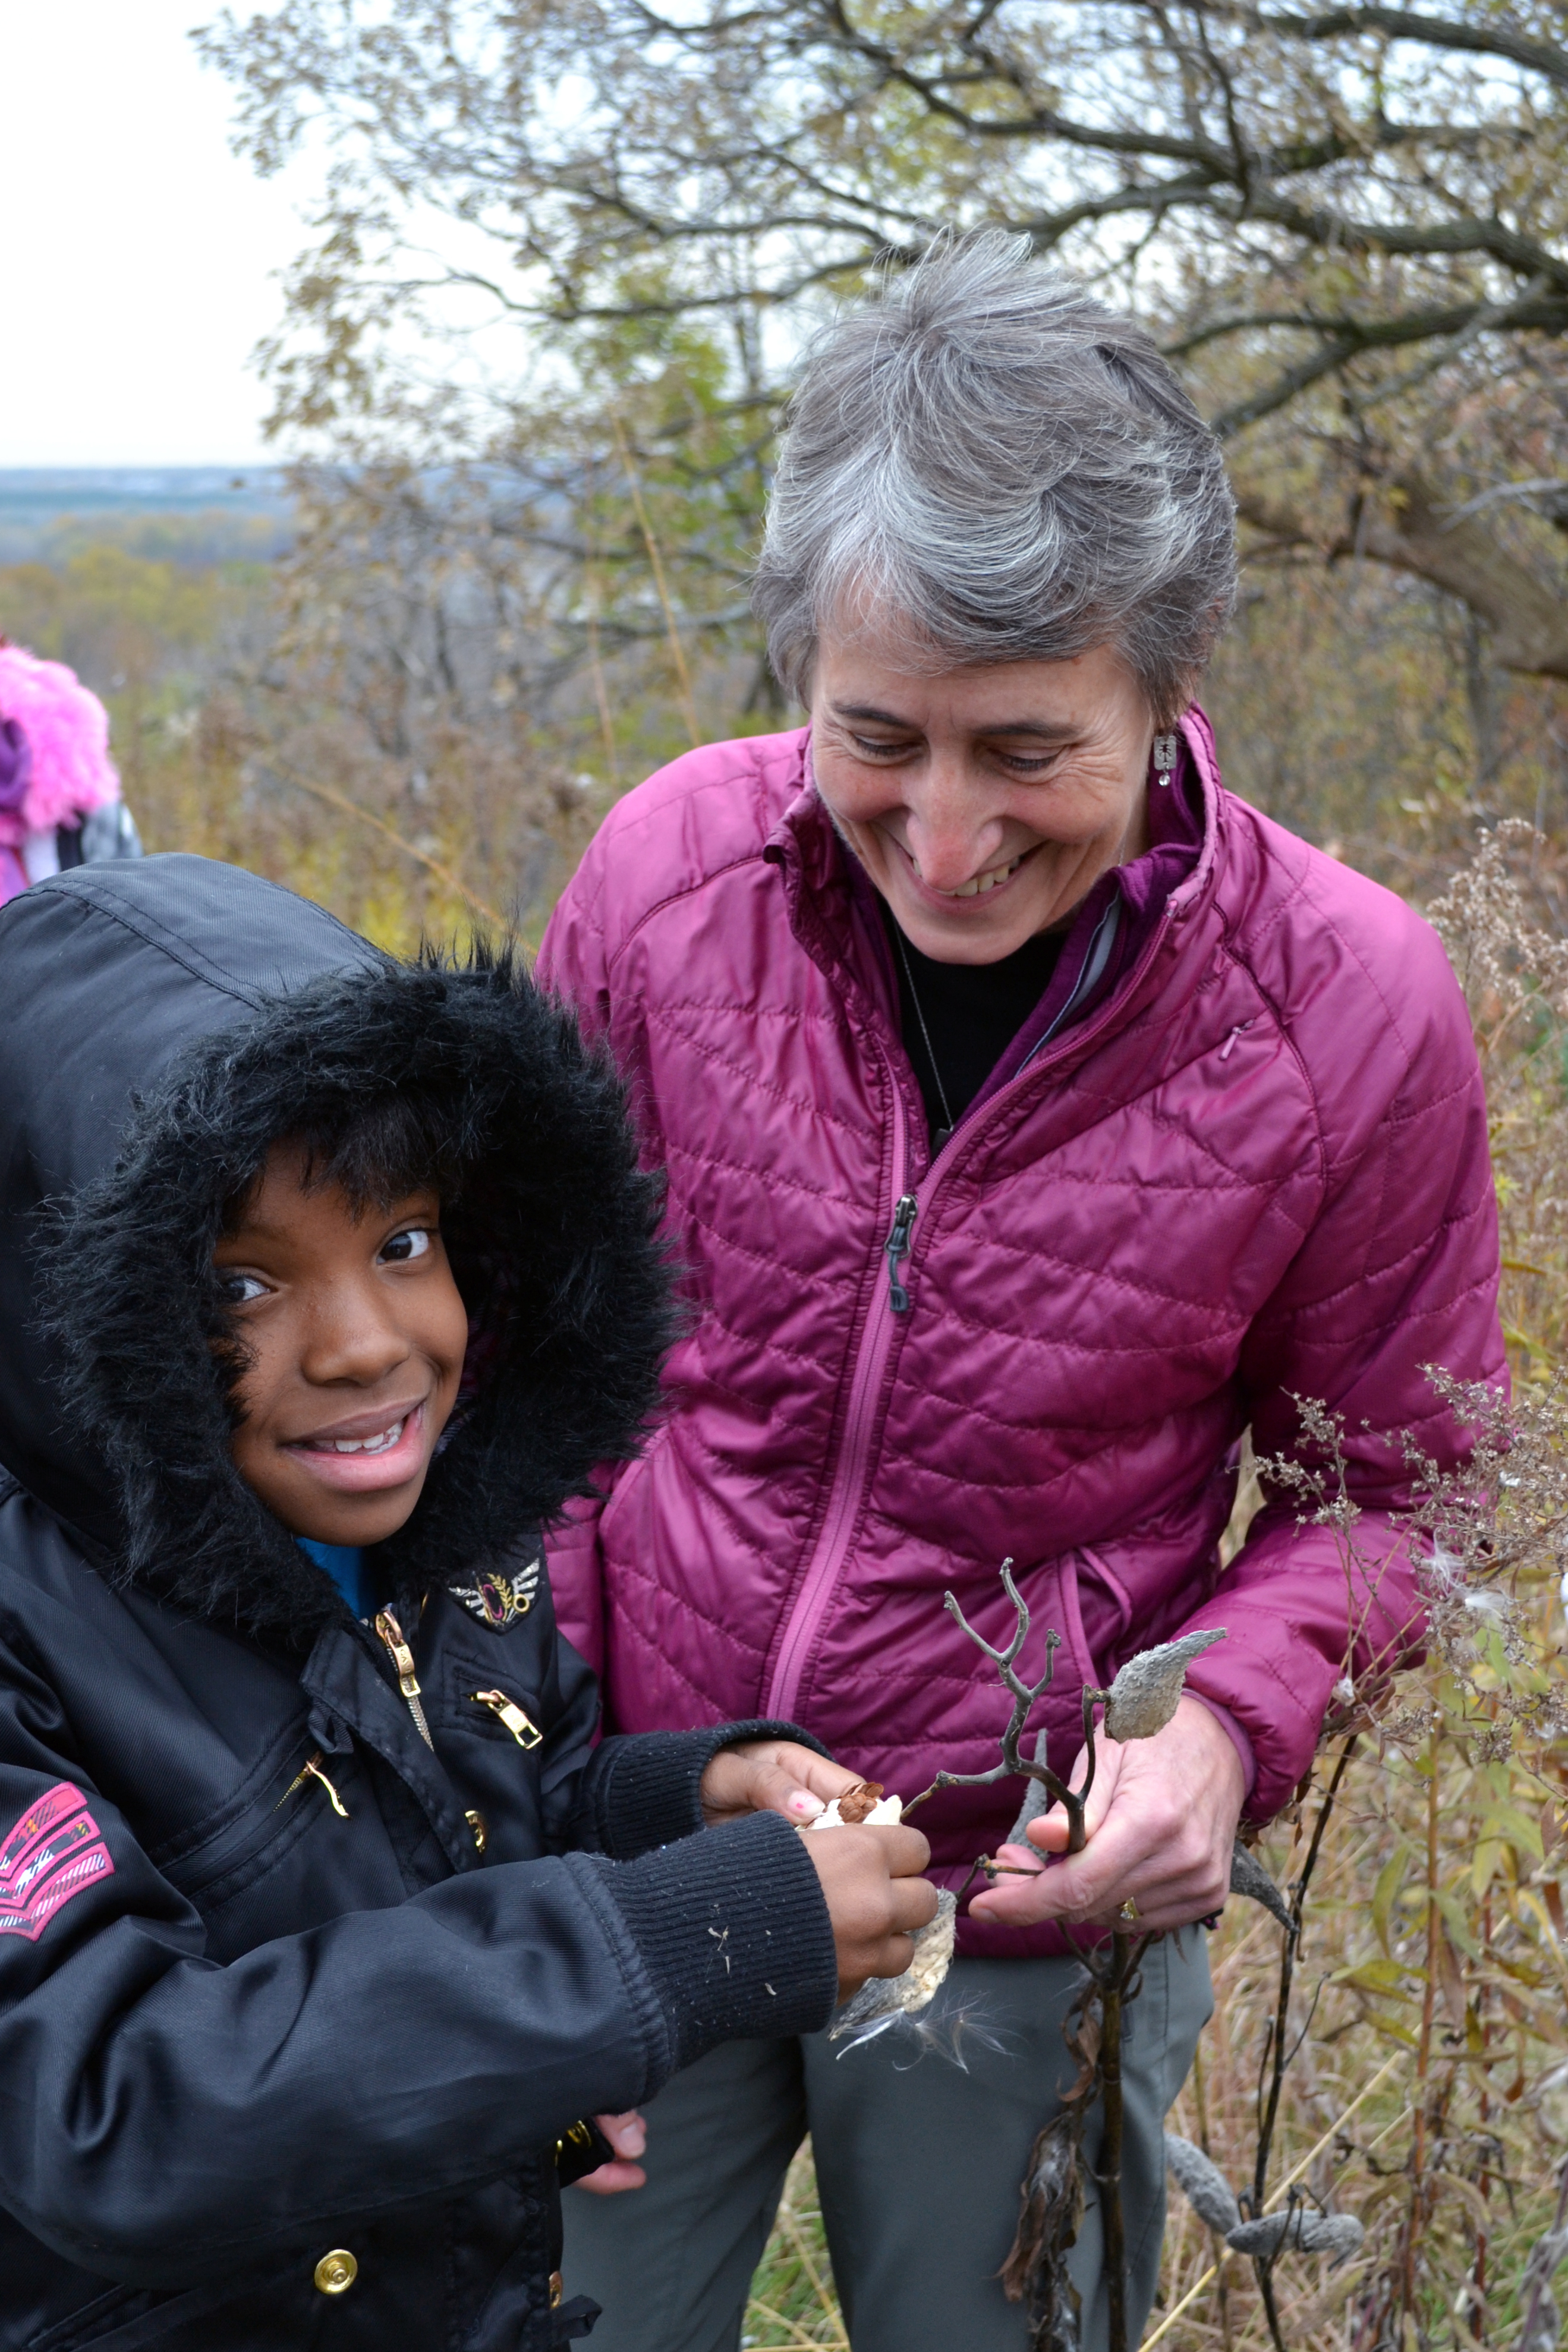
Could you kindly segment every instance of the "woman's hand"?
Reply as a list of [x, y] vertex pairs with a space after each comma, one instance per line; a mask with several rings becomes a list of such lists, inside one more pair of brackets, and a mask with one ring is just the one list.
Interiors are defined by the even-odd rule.
[[644, 2154], [647, 2141], [646, 2122], [638, 2111], [597, 2115], [592, 2119], [616, 2151], [616, 2158], [580, 2179], [574, 2185], [595, 2195], [610, 2195], [646, 2186], [647, 2174], [637, 2159]]
[[813, 1820], [830, 1801], [860, 1783], [860, 1776], [795, 1742], [760, 1739], [721, 1750], [705, 1768], [699, 1794], [706, 1826], [719, 1826], [761, 1810], [773, 1810], [796, 1825]]
[[[1169, 1726], [1152, 1738], [1120, 1744], [1097, 1737], [1097, 1775], [1086, 1810], [1087, 1845], [1079, 1854], [1066, 1855], [1068, 1822], [1059, 1804], [1028, 1825], [1029, 1846], [1005, 1845], [995, 1859], [1039, 1875], [1002, 1878], [970, 1906], [974, 1916], [1016, 1926], [1057, 1918], [1065, 1922], [1126, 1925], [1116, 1916], [1126, 1901], [1134, 1903], [1138, 1928], [1152, 1931], [1175, 1927], [1219, 1910], [1228, 1892], [1232, 1849], [1246, 1790], [1242, 1766], [1234, 1743], [1214, 1714], [1197, 1699], [1184, 1696]], [[1070, 1785], [1081, 1786], [1087, 1753], [1080, 1751]], [[1041, 1870], [1041, 1853], [1054, 1858]]]

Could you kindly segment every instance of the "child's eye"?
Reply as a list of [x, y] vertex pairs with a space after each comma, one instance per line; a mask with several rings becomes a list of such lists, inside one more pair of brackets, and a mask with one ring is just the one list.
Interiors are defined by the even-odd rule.
[[406, 1228], [389, 1239], [383, 1246], [379, 1255], [384, 1261], [393, 1263], [406, 1263], [426, 1255], [431, 1248], [433, 1236], [430, 1229], [420, 1227]]
[[232, 1272], [219, 1274], [218, 1287], [220, 1296], [226, 1305], [245, 1305], [268, 1294], [267, 1286], [257, 1276], [244, 1273]]

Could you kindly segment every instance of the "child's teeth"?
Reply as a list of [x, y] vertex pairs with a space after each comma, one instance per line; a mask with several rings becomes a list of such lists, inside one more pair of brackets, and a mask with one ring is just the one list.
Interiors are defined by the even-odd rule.
[[341, 1454], [349, 1454], [363, 1451], [375, 1453], [390, 1450], [400, 1439], [405, 1424], [400, 1419], [386, 1431], [375, 1436], [363, 1440], [337, 1440], [331, 1442], [333, 1449]]

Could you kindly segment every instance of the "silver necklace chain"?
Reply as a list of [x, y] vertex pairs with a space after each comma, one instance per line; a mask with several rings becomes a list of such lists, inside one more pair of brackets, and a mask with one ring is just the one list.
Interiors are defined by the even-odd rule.
[[[900, 957], [942, 1107], [944, 1122], [943, 1141], [955, 1126], [908, 954], [904, 936], [895, 919], [892, 924]], [[1169, 788], [1180, 751], [1180, 737], [1173, 733], [1155, 737], [1152, 752], [1157, 783]]]
[[893, 926], [900, 960], [942, 1106], [945, 1134], [951, 1134], [955, 1124], [947, 1097], [936, 1055], [915, 982], [902, 932], [895, 921]]

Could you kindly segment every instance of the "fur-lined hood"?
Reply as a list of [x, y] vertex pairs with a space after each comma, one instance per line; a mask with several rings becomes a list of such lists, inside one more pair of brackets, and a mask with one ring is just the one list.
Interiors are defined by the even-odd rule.
[[655, 1401], [670, 1314], [653, 1181], [638, 1171], [617, 1081], [510, 956], [398, 963], [292, 894], [239, 870], [186, 856], [79, 869], [38, 886], [0, 912], [0, 1462], [83, 1537], [105, 1570], [190, 1612], [300, 1644], [343, 1607], [334, 1588], [237, 1476], [229, 1454], [231, 1411], [212, 1351], [225, 1327], [210, 1260], [226, 1202], [259, 1172], [273, 1142], [394, 1097], [414, 1108], [463, 1178], [458, 1206], [443, 1222], [473, 1328], [462, 1400], [413, 1518], [379, 1553], [389, 1585], [405, 1591], [501, 1557], [584, 1486], [594, 1463], [633, 1450]]

